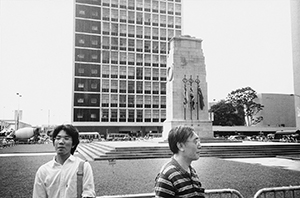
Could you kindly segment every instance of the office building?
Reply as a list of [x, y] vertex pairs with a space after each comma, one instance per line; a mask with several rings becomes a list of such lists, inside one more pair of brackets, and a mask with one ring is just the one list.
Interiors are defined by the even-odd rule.
[[102, 134], [123, 132], [128, 133], [139, 133], [143, 135], [149, 132], [161, 132], [163, 123], [166, 118], [166, 73], [168, 49], [168, 42], [172, 37], [181, 35], [182, 22], [181, 13], [181, 0], [74, 0], [74, 58], [72, 104], [72, 123], [81, 131], [96, 131]]

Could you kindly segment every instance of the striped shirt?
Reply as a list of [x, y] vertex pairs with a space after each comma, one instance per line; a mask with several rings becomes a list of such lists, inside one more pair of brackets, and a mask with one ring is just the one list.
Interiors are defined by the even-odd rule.
[[173, 157], [170, 162], [165, 165], [157, 176], [155, 186], [155, 197], [184, 197], [188, 198], [193, 197], [204, 198], [204, 190], [201, 186], [201, 182], [200, 182], [195, 170], [190, 166], [190, 173], [184, 170]]

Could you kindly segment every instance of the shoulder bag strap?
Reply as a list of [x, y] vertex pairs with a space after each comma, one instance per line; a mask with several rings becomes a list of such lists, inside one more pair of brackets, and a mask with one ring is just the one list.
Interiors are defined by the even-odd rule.
[[83, 185], [83, 173], [84, 165], [85, 161], [81, 161], [79, 164], [77, 174], [77, 197], [80, 198], [81, 198]]

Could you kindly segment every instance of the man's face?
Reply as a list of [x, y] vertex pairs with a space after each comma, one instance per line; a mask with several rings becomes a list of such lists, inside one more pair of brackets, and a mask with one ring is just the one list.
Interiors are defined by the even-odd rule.
[[72, 137], [67, 134], [64, 130], [61, 130], [57, 135], [55, 138], [54, 144], [56, 152], [59, 155], [67, 155], [71, 153], [72, 145]]
[[200, 156], [200, 151], [201, 147], [200, 140], [199, 136], [194, 132], [193, 131], [193, 135], [189, 137], [185, 143], [184, 144], [184, 150], [183, 154], [185, 157], [186, 158], [191, 161], [198, 160]]

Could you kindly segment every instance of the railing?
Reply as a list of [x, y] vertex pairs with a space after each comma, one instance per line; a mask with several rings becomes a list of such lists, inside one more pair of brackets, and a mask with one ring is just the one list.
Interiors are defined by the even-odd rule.
[[[211, 189], [209, 190], [205, 190], [205, 192], [206, 198], [227, 198], [243, 198], [243, 197], [237, 190], [233, 189]], [[152, 193], [144, 193], [142, 194], [134, 194], [120, 195], [104, 196], [100, 196], [96, 198], [154, 198], [156, 194]]]
[[[254, 198], [300, 198], [300, 186], [288, 186], [286, 187], [281, 187], [265, 188], [258, 190], [254, 196]], [[244, 198], [239, 191], [238, 191], [234, 189], [207, 189], [209, 190], [205, 190], [205, 192], [206, 198]], [[121, 195], [101, 196], [96, 197], [98, 198], [154, 198], [156, 194], [152, 193], [143, 193], [141, 194], [133, 194]]]
[[224, 197], [233, 198], [243, 198], [243, 197], [240, 192], [234, 189], [211, 189], [209, 190], [205, 190], [205, 192], [206, 198], [226, 198]]
[[254, 196], [254, 198], [299, 198], [300, 196], [300, 186], [285, 186], [287, 187], [282, 187], [264, 188], [259, 190]]

